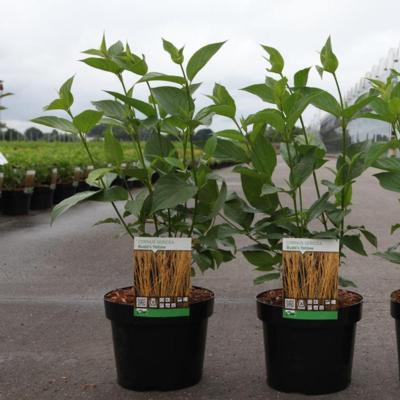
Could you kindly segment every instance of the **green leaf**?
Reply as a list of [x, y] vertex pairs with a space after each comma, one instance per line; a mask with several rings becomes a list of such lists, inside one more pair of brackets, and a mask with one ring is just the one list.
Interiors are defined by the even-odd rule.
[[374, 234], [369, 231], [365, 229], [360, 229], [360, 231], [368, 241], [370, 243], [375, 247], [377, 248], [378, 247], [378, 243], [377, 238]]
[[278, 205], [278, 197], [276, 194], [266, 195], [261, 195], [261, 190], [262, 186], [266, 183], [270, 183], [265, 175], [261, 174], [256, 171], [246, 168], [240, 167], [233, 170], [240, 173], [241, 177], [242, 188], [246, 198], [250, 204], [258, 210], [262, 211], [266, 213], [271, 213], [275, 211]]
[[271, 65], [271, 68], [267, 70], [274, 73], [280, 74], [282, 73], [284, 66], [284, 60], [282, 56], [279, 51], [272, 47], [271, 47], [264, 45], [260, 45], [262, 46], [264, 50], [266, 50], [269, 55], [269, 59], [268, 60]]
[[158, 158], [163, 158], [168, 157], [175, 154], [176, 155], [175, 149], [171, 142], [163, 136], [155, 132], [151, 132], [150, 136], [146, 142], [144, 149], [144, 155], [147, 160], [151, 162]]
[[147, 190], [143, 190], [136, 195], [134, 200], [128, 200], [125, 204], [125, 210], [129, 212], [132, 215], [139, 217], [141, 211], [145, 200], [147, 196]]
[[247, 92], [248, 92], [257, 96], [262, 100], [265, 102], [275, 104], [275, 99], [273, 89], [268, 86], [264, 83], [260, 84], [256, 84], [240, 89]]
[[96, 222], [93, 226], [97, 226], [103, 224], [115, 223], [116, 224], [121, 224], [120, 220], [117, 218], [107, 218]]
[[187, 96], [183, 89], [179, 89], [175, 87], [167, 86], [163, 87], [152, 88], [153, 95], [160, 106], [170, 115], [179, 117], [187, 120], [190, 116], [191, 105], [189, 104]]
[[43, 116], [41, 117], [35, 118], [30, 121], [32, 122], [51, 127], [59, 130], [77, 134], [79, 133], [76, 127], [69, 121], [63, 118], [58, 117], [54, 116]]
[[45, 111], [56, 110], [68, 110], [68, 106], [66, 102], [62, 99], [56, 99], [42, 109]]
[[299, 90], [305, 95], [309, 96], [309, 103], [320, 109], [329, 113], [339, 118], [341, 114], [341, 109], [340, 105], [334, 97], [329, 93], [321, 89], [317, 88], [306, 87]]
[[189, 60], [186, 68], [186, 72], [189, 80], [192, 81], [197, 74], [208, 62], [212, 57], [221, 47], [225, 42], [221, 42], [217, 43], [209, 44], [201, 48], [195, 52]]
[[99, 101], [93, 101], [92, 103], [98, 111], [102, 112], [104, 116], [120, 120], [124, 120], [126, 114], [124, 106], [119, 102], [115, 100], [103, 100]]
[[65, 103], [66, 109], [69, 109], [72, 105], [74, 101], [73, 94], [72, 96], [71, 90], [74, 78], [74, 76], [73, 76], [63, 83], [59, 90], [60, 99]]
[[216, 201], [213, 205], [212, 210], [210, 214], [210, 218], [213, 218], [218, 215], [224, 204], [227, 196], [227, 189], [226, 184], [227, 183], [223, 182]]
[[164, 50], [168, 52], [170, 55], [173, 62], [177, 64], [182, 64], [184, 60], [183, 51], [184, 47], [179, 50], [170, 42], [164, 39], [162, 39], [163, 45]]
[[297, 88], [305, 87], [307, 84], [309, 72], [311, 68], [309, 67], [304, 69], [303, 69], [296, 72], [294, 76], [294, 87]]
[[239, 163], [246, 162], [248, 161], [248, 157], [244, 149], [231, 141], [217, 138], [217, 146], [214, 153], [214, 156], [216, 159], [230, 161], [236, 161]]
[[124, 158], [123, 149], [119, 142], [114, 136], [111, 128], [107, 129], [104, 135], [104, 149], [106, 161], [115, 165], [118, 166], [121, 164]]
[[270, 142], [262, 132], [259, 132], [255, 137], [252, 135], [250, 136], [251, 142], [251, 159], [252, 163], [256, 170], [260, 172], [265, 174], [270, 179], [275, 168], [277, 163], [276, 153], [274, 148]]
[[236, 130], [229, 129], [227, 130], [220, 131], [215, 133], [216, 136], [224, 138], [243, 143], [246, 143], [246, 139], [242, 134], [242, 133]]
[[257, 267], [265, 271], [273, 270], [273, 266], [278, 262], [277, 258], [271, 255], [271, 254], [256, 246], [252, 246], [242, 249], [241, 251], [244, 256], [248, 262]]
[[156, 115], [156, 113], [153, 107], [149, 104], [143, 101], [130, 97], [124, 95], [116, 92], [110, 91], [105, 91], [109, 94], [114, 97], [118, 99], [149, 117], [152, 117]]
[[324, 46], [321, 51], [320, 56], [321, 63], [325, 71], [332, 73], [335, 73], [338, 67], [338, 60], [336, 56], [333, 52], [331, 43], [331, 39], [329, 36]]
[[99, 168], [90, 172], [87, 178], [86, 177], [86, 181], [89, 185], [101, 188], [103, 187], [99, 181], [100, 179], [114, 170], [113, 168]]
[[[371, 165], [375, 165], [375, 163], [380, 161], [380, 157], [390, 148], [390, 142], [382, 143], [377, 142], [379, 143], [371, 143], [366, 152], [366, 154], [364, 162], [364, 166], [366, 167], [370, 167]], [[398, 160], [398, 170], [400, 173], [400, 160], [398, 159], [393, 158], [393, 159]], [[381, 168], [384, 169], [386, 168]]]
[[[214, 112], [218, 114], [226, 116], [230, 118], [234, 118], [236, 114], [236, 107], [235, 102], [227, 90], [224, 86], [217, 83], [215, 83], [212, 96], [207, 96], [213, 100], [216, 106], [224, 106], [224, 110], [223, 113], [215, 111]], [[213, 109], [216, 110], [216, 107]]]
[[345, 235], [343, 238], [343, 244], [350, 249], [359, 254], [364, 256], [368, 256], [365, 250], [359, 235]]
[[311, 205], [309, 209], [307, 211], [307, 219], [309, 222], [316, 218], [317, 218], [326, 211], [329, 206], [329, 202], [328, 201], [330, 196], [330, 192], [327, 192]]
[[376, 160], [373, 164], [374, 167], [383, 170], [391, 172], [399, 172], [400, 174], [400, 160], [399, 158], [391, 157], [384, 157], [386, 158], [381, 158]]
[[235, 116], [235, 107], [231, 105], [217, 104], [213, 105], [211, 105], [206, 107], [202, 109], [196, 114], [195, 119], [201, 121], [206, 117], [212, 114], [215, 114], [232, 118]]
[[94, 200], [102, 202], [107, 202], [124, 201], [128, 200], [128, 191], [124, 188], [120, 186], [113, 186], [111, 187], [106, 189], [99, 192], [96, 192], [96, 196], [93, 197], [93, 201]]
[[181, 170], [185, 170], [185, 166], [182, 160], [178, 159], [179, 158], [169, 157], [165, 157], [162, 159], [170, 165], [176, 168]]
[[254, 284], [256, 285], [265, 283], [267, 281], [278, 279], [281, 277], [281, 273], [278, 272], [274, 272], [274, 273], [265, 274], [258, 277], [253, 280]]
[[374, 176], [378, 179], [381, 186], [386, 189], [392, 191], [396, 192], [400, 192], [400, 172], [381, 172], [383, 173], [374, 174]]
[[203, 150], [205, 154], [205, 158], [208, 160], [209, 159], [213, 156], [215, 151], [217, 147], [217, 136], [213, 135], [207, 140], [204, 146]]
[[180, 204], [182, 204], [192, 199], [197, 192], [197, 187], [188, 183], [182, 178], [174, 174], [168, 174], [160, 178], [155, 185], [151, 210], [152, 214], [153, 213], [159, 210], [170, 208], [174, 208]]
[[388, 250], [384, 252], [379, 252], [375, 254], [393, 263], [400, 264], [400, 252], [392, 251], [393, 250]]
[[249, 228], [254, 218], [254, 211], [235, 193], [229, 195], [225, 203], [224, 208], [224, 213], [227, 218], [238, 224], [247, 230]]
[[100, 120], [101, 120], [103, 113], [98, 111], [92, 110], [85, 110], [73, 118], [73, 123], [80, 132], [86, 133], [88, 132], [95, 127]]
[[185, 79], [183, 77], [179, 76], [171, 75], [167, 75], [162, 73], [154, 72], [150, 72], [145, 75], [139, 80], [138, 79], [138, 83], [144, 82], [157, 81], [162, 81], [171, 82], [183, 85], [185, 83]]
[[344, 109], [343, 114], [345, 118], [349, 119], [353, 118], [355, 114], [362, 110], [364, 108], [376, 98], [376, 96], [364, 96], [360, 98], [353, 104]]
[[357, 287], [355, 283], [350, 280], [344, 278], [340, 276], [339, 277], [339, 285], [342, 287]]
[[299, 161], [293, 166], [292, 171], [290, 175], [290, 180], [294, 188], [301, 186], [312, 173], [314, 170], [316, 165], [320, 158], [318, 156], [317, 148], [311, 148], [306, 154], [302, 155]]
[[99, 192], [93, 191], [85, 191], [76, 194], [70, 197], [69, 197], [58, 204], [54, 207], [51, 213], [51, 223], [52, 225], [55, 220], [55, 219], [62, 215], [63, 214], [72, 207], [79, 203], [96, 195]]
[[266, 109], [258, 112], [249, 116], [246, 120], [246, 125], [256, 124], [263, 123], [270, 125], [280, 133], [285, 132], [285, 122], [281, 112], [275, 109]]
[[80, 60], [82, 62], [96, 69], [98, 69], [110, 72], [116, 74], [121, 73], [123, 70], [118, 64], [113, 61], [109, 59], [90, 57], [92, 58], [88, 58]]
[[264, 184], [262, 187], [262, 189], [261, 194], [264, 195], [274, 194], [275, 193], [282, 192], [285, 190], [283, 189], [270, 184]]
[[394, 232], [400, 228], [400, 223], [398, 223], [391, 226], [391, 234], [395, 233]]

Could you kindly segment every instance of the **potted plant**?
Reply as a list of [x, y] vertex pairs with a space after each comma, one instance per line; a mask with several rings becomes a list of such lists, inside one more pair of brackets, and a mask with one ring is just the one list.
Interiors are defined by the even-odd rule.
[[44, 162], [34, 167], [36, 172], [35, 179], [35, 184], [31, 200], [30, 206], [32, 210], [43, 210], [48, 209], [53, 207], [54, 192], [56, 187], [57, 173], [57, 169], [53, 168], [52, 165], [49, 165]]
[[75, 171], [76, 166], [72, 165], [70, 160], [59, 160], [56, 165], [57, 165], [57, 172], [58, 170], [56, 189], [55, 187], [53, 203], [57, 204], [66, 199], [74, 195], [78, 187], [80, 174], [76, 178]]
[[[220, 177], [213, 173], [208, 164], [213, 151], [212, 144], [201, 150], [196, 149], [192, 139], [195, 127], [209, 123], [211, 119], [203, 117], [202, 110], [196, 111], [194, 93], [200, 85], [193, 79], [224, 43], [210, 44], [196, 51], [184, 66], [183, 48], [178, 49], [170, 42], [163, 40], [163, 47], [169, 54], [178, 71], [177, 75], [149, 72], [145, 58], [134, 54], [128, 45], [117, 42], [108, 48], [104, 37], [100, 48], [84, 51], [90, 56], [82, 61], [86, 64], [114, 75], [121, 85], [121, 91], [108, 91], [109, 98], [93, 102], [96, 110], [86, 110], [76, 115], [72, 112], [73, 96], [71, 92], [72, 78], [63, 84], [59, 92], [59, 97], [47, 106], [47, 110], [60, 109], [66, 112], [67, 118], [48, 116], [37, 118], [34, 122], [70, 132], [78, 136], [87, 153], [89, 165], [97, 165], [85, 136], [99, 121], [111, 127], [105, 132], [104, 147], [105, 158], [112, 166], [93, 170], [85, 181], [98, 190], [81, 192], [58, 204], [51, 213], [53, 220], [76, 204], [86, 200], [109, 202], [117, 216], [100, 222], [113, 222], [134, 241], [127, 252], [131, 252], [138, 237], [157, 240], [161, 238], [191, 240], [193, 265], [191, 271], [212, 269], [232, 259], [234, 250], [233, 229], [225, 224], [216, 224], [215, 220], [225, 200], [226, 186]], [[176, 389], [192, 385], [201, 380], [208, 318], [213, 312], [214, 294], [209, 290], [189, 285], [189, 315], [170, 317], [140, 318], [136, 292], [140, 286], [139, 278], [151, 267], [154, 273], [149, 284], [152, 290], [156, 284], [156, 278], [163, 282], [170, 277], [172, 263], [163, 264], [167, 271], [161, 280], [158, 265], [151, 262], [141, 264], [136, 260], [135, 267], [134, 286], [113, 290], [104, 296], [106, 316], [111, 320], [119, 385], [136, 390], [156, 389], [161, 390]], [[142, 190], [130, 194], [123, 186], [112, 186], [112, 182], [121, 172], [121, 164], [124, 158], [123, 149], [111, 130], [115, 125], [129, 134], [137, 155], [134, 165], [124, 169], [123, 175], [139, 180], [144, 185]], [[138, 99], [135, 95], [137, 85], [145, 85], [149, 99]], [[143, 127], [150, 131], [149, 138], [142, 143], [138, 133]], [[166, 294], [173, 289], [166, 285]], [[159, 180], [151, 179], [157, 173]], [[195, 153], [200, 153], [196, 160]]]
[[1, 168], [3, 175], [3, 179], [1, 191], [2, 205], [2, 212], [6, 215], [24, 215], [29, 213], [31, 198], [33, 190], [33, 186], [35, 173], [34, 171], [27, 171], [21, 168], [15, 167], [9, 164], [5, 164]]
[[[371, 86], [370, 93], [377, 96], [370, 104], [368, 110], [361, 115], [365, 118], [370, 118], [385, 122], [391, 127], [391, 137], [388, 143], [390, 147], [388, 154], [380, 158], [374, 162], [373, 166], [381, 171], [374, 176], [378, 179], [380, 185], [385, 189], [396, 193], [400, 193], [400, 160], [398, 157], [398, 150], [400, 146], [400, 83], [398, 82], [399, 72], [395, 70], [391, 70], [386, 80], [369, 79]], [[398, 348], [399, 368], [400, 373], [400, 290], [396, 290], [391, 293], [391, 315], [396, 321], [396, 332]], [[392, 246], [386, 250], [376, 254], [395, 264], [400, 264], [400, 243]], [[400, 227], [400, 223], [394, 223], [391, 227], [391, 234], [394, 234]]]
[[[310, 67], [296, 72], [293, 81], [283, 75], [284, 59], [274, 47], [262, 46], [267, 53], [270, 73], [263, 82], [242, 89], [257, 96], [270, 106], [245, 118], [236, 118], [235, 102], [222, 85], [215, 86], [209, 111], [226, 116], [232, 121], [232, 129], [216, 132], [217, 148], [235, 155], [243, 164], [233, 168], [240, 176], [245, 199], [234, 193], [229, 194], [221, 217], [234, 229], [240, 230], [253, 243], [241, 250], [247, 261], [264, 273], [254, 281], [259, 284], [282, 277], [288, 262], [283, 256], [282, 245], [289, 238], [312, 239], [318, 243], [328, 239], [338, 244], [336, 263], [342, 262], [348, 249], [365, 256], [362, 237], [376, 246], [377, 238], [362, 225], [347, 225], [346, 220], [351, 211], [353, 182], [386, 150], [386, 145], [367, 143], [350, 144], [346, 132], [347, 124], [373, 100], [375, 96], [362, 96], [351, 106], [344, 104], [336, 73], [338, 63], [329, 38], [321, 51], [321, 66], [317, 67], [321, 75], [328, 74], [332, 76], [337, 88], [338, 99], [322, 89], [307, 86]], [[359, 294], [346, 290], [338, 290], [338, 282], [344, 287], [352, 285], [347, 279], [331, 279], [327, 288], [334, 294], [334, 319], [327, 320], [328, 314], [314, 313], [310, 320], [292, 319], [290, 313], [285, 313], [284, 299], [288, 295], [281, 289], [267, 290], [257, 295], [257, 313], [263, 323], [268, 385], [281, 391], [314, 394], [330, 393], [344, 389], [350, 383], [356, 323], [361, 319], [362, 298]], [[327, 162], [325, 149], [307, 135], [302, 115], [305, 109], [311, 105], [332, 114], [341, 121], [342, 148], [335, 166], [330, 168], [333, 180], [318, 179], [319, 171]], [[306, 270], [303, 255], [292, 262], [298, 273], [283, 275], [285, 288], [291, 284], [298, 293], [313, 292], [318, 303], [322, 293], [321, 280], [311, 278], [313, 271], [319, 268], [323, 271], [328, 266], [323, 263], [321, 269], [313, 258]], [[284, 183], [276, 182], [277, 155], [265, 129], [269, 126], [276, 131], [280, 139], [280, 154], [288, 172]], [[313, 182], [315, 199], [309, 205], [304, 198], [304, 183], [309, 179]], [[311, 295], [304, 295], [309, 301]], [[301, 136], [296, 134], [300, 128]]]

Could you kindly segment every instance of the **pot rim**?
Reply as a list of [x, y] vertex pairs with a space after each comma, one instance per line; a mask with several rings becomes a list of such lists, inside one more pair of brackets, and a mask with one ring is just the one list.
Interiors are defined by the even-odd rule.
[[[277, 288], [273, 289], [269, 289], [259, 293], [256, 297], [256, 299], [257, 303], [261, 305], [278, 309], [282, 309], [284, 308], [282, 305], [270, 304], [260, 301], [260, 297], [265, 293], [278, 290], [284, 290], [281, 288]], [[360, 297], [360, 301], [358, 301], [350, 305], [338, 308], [339, 310], [344, 309], [362, 304], [364, 300], [363, 296], [361, 295], [357, 292], [349, 290], [343, 289], [339, 289], [342, 290], [347, 291], [347, 292], [355, 294]]]
[[[104, 295], [103, 298], [105, 302], [112, 304], [117, 304], [121, 306], [132, 307], [134, 307], [134, 304], [126, 303], [121, 303], [113, 301], [106, 297], [109, 295], [113, 292], [117, 290], [125, 289], [129, 289], [133, 287], [131, 286], [133, 285], [129, 286], [118, 288], [111, 290]], [[213, 291], [207, 288], [202, 287], [194, 285], [190, 287], [200, 289], [208, 291], [211, 295], [209, 298], [193, 303], [190, 304], [197, 304], [209, 301], [215, 299], [215, 295]]]

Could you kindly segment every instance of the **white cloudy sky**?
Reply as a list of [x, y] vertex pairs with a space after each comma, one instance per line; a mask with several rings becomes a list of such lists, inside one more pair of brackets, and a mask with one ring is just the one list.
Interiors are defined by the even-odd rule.
[[[0, 79], [5, 80], [5, 89], [16, 94], [3, 102], [9, 109], [1, 114], [9, 126], [24, 129], [30, 125], [29, 119], [42, 114], [41, 108], [54, 97], [58, 87], [67, 78], [76, 73], [75, 87], [76, 111], [89, 106], [91, 100], [104, 98], [101, 89], [117, 89], [117, 84], [111, 75], [96, 71], [77, 61], [82, 57], [80, 51], [92, 47], [97, 47], [104, 31], [110, 43], [117, 40], [128, 41], [135, 52], [145, 53], [151, 70], [178, 73], [161, 46], [161, 37], [167, 38], [178, 46], [185, 45], [187, 56], [206, 43], [230, 39], [198, 77], [205, 85], [199, 92], [207, 94], [215, 81], [225, 84], [237, 99], [240, 113], [246, 114], [257, 110], [262, 106], [254, 96], [237, 91], [240, 87], [263, 81], [265, 64], [259, 43], [277, 47], [286, 58], [286, 72], [290, 75], [299, 69], [318, 63], [318, 52], [328, 35], [332, 36], [334, 48], [340, 60], [339, 76], [345, 92], [392, 48], [400, 43], [400, 1], [396, 0], [220, 0], [79, 0], [0, 0]], [[312, 83], [330, 89], [334, 89], [328, 77], [322, 81], [314, 71], [311, 77]], [[308, 121], [314, 116], [309, 112]]]

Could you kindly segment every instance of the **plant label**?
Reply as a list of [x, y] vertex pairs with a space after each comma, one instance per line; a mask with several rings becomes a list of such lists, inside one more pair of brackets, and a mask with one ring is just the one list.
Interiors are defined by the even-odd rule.
[[339, 258], [339, 240], [319, 239], [289, 238], [283, 240], [282, 254], [283, 266], [283, 279], [284, 301], [283, 318], [309, 320], [333, 320], [338, 319], [338, 280]]
[[8, 161], [4, 155], [0, 152], [0, 165], [4, 165], [8, 163]]
[[135, 237], [134, 242], [134, 290], [136, 294], [134, 312], [134, 317], [186, 317], [190, 315], [189, 297], [191, 284], [190, 278], [192, 255], [192, 244], [190, 238]]
[[26, 170], [25, 182], [24, 193], [32, 193], [35, 179], [36, 172], [33, 170], [28, 170], [27, 172]]

